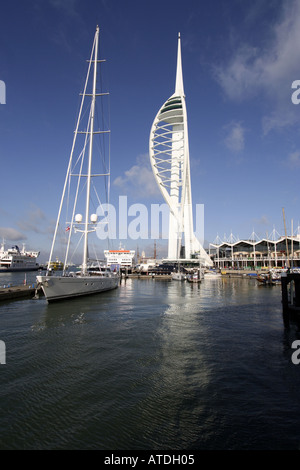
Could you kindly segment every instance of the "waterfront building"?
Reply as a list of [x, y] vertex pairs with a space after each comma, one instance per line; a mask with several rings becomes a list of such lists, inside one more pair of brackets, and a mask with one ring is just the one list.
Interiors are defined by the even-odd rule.
[[258, 240], [251, 239], [223, 241], [218, 240], [214, 243], [209, 243], [209, 254], [213, 261], [215, 266], [221, 269], [229, 268], [238, 269], [256, 269], [269, 268], [273, 267], [277, 268], [300, 267], [300, 235], [295, 236], [288, 236], [286, 237], [280, 236], [277, 240], [265, 238]]
[[193, 218], [189, 150], [187, 112], [183, 82], [180, 33], [178, 37], [177, 62], [175, 92], [160, 108], [153, 122], [150, 133], [149, 146], [150, 159], [154, 175], [161, 192], [170, 209], [169, 222], [168, 261], [198, 259], [203, 265], [212, 266], [211, 260], [195, 235], [193, 229]]

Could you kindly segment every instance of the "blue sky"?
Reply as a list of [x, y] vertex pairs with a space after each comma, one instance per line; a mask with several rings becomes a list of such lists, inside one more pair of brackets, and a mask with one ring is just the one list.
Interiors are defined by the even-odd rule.
[[[111, 200], [116, 203], [119, 195], [128, 195], [128, 204], [141, 203], [147, 205], [164, 202], [155, 184], [150, 167], [148, 146], [150, 129], [156, 113], [164, 101], [174, 92], [178, 32], [181, 32], [183, 73], [188, 115], [193, 204], [205, 204], [205, 240], [213, 242], [217, 236], [248, 238], [253, 231], [262, 238], [276, 229], [280, 234], [284, 233], [282, 211], [284, 206], [289, 233], [292, 218], [295, 229], [299, 223], [300, 123], [300, 107], [291, 103], [292, 82], [300, 79], [300, 3], [292, 0], [214, 0], [207, 2], [197, 0], [154, 0], [150, 2], [131, 0], [18, 0], [2, 3], [0, 15], [0, 79], [6, 84], [6, 104], [0, 104], [0, 236], [6, 238], [6, 245], [25, 242], [27, 248], [40, 250], [45, 261], [48, 255], [72, 141], [79, 98], [96, 26], [100, 26], [102, 55], [107, 59], [111, 113]], [[152, 254], [153, 241], [126, 241], [127, 248], [144, 248], [148, 255]], [[158, 240], [158, 248], [163, 255], [166, 243]]]

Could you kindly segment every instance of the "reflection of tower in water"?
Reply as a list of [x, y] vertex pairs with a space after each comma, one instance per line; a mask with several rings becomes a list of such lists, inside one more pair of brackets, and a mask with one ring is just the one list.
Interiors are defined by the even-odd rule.
[[184, 259], [190, 259], [197, 253], [203, 264], [212, 265], [211, 261], [193, 231], [193, 220], [191, 186], [189, 153], [187, 117], [182, 70], [180, 34], [178, 40], [177, 67], [175, 90], [174, 94], [162, 105], [153, 122], [150, 133], [149, 149], [151, 165], [156, 179], [163, 196], [170, 208], [169, 227], [168, 260], [178, 260], [182, 251], [182, 245], [184, 241]]

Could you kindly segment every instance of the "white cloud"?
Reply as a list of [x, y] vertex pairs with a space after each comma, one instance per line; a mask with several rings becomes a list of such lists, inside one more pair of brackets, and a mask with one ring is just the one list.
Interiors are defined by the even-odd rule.
[[43, 228], [43, 224], [46, 219], [45, 215], [42, 210], [38, 207], [34, 205], [31, 205], [30, 210], [29, 209], [25, 215], [24, 219], [20, 220], [18, 223], [19, 228], [23, 231], [32, 231], [36, 233], [44, 233], [45, 229]]
[[258, 48], [248, 44], [239, 45], [235, 53], [226, 65], [214, 67], [215, 77], [229, 99], [239, 101], [251, 98], [261, 93], [267, 98], [270, 108], [269, 115], [265, 116], [262, 123], [265, 134], [272, 129], [284, 127], [295, 123], [297, 116], [296, 110], [291, 105], [291, 85], [294, 80], [299, 79], [300, 47], [300, 2], [294, 0], [283, 4], [281, 19], [278, 23], [271, 27], [270, 33], [272, 40], [264, 47]]
[[159, 190], [152, 171], [149, 160], [149, 154], [138, 156], [136, 164], [132, 166], [129, 170], [125, 171], [123, 176], [118, 176], [113, 182], [113, 184], [123, 190], [126, 194], [131, 193], [135, 196], [143, 198], [156, 197], [160, 195], [160, 191]]
[[225, 129], [228, 133], [226, 138], [225, 139], [225, 144], [229, 150], [233, 151], [234, 152], [241, 152], [244, 148], [245, 140], [244, 138], [245, 130], [241, 125], [241, 124], [237, 122], [233, 122], [226, 126], [225, 125]]
[[3, 238], [6, 242], [7, 240], [12, 241], [20, 241], [25, 240], [28, 238], [26, 236], [17, 230], [13, 228], [7, 227], [0, 227], [0, 237], [2, 242]]
[[215, 76], [229, 99], [239, 101], [249, 97], [256, 91], [259, 86], [260, 81], [257, 79], [260, 73], [258, 63], [256, 63], [257, 57], [257, 49], [244, 45], [239, 48], [235, 56], [231, 59], [230, 63], [223, 67], [215, 67]]
[[300, 167], [300, 151], [296, 151], [289, 154], [287, 161], [289, 166], [294, 169]]
[[270, 224], [270, 222], [267, 216], [266, 215], [262, 215], [259, 219], [253, 219], [253, 223], [260, 226], [269, 226]]

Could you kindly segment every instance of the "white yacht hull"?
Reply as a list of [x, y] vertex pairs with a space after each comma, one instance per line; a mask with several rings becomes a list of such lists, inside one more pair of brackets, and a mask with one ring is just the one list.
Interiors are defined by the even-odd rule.
[[114, 289], [118, 287], [119, 283], [119, 276], [91, 276], [80, 276], [76, 277], [68, 276], [51, 276], [37, 276], [37, 281], [40, 285], [48, 302], [59, 300], [68, 299], [80, 296], [95, 294]]
[[219, 273], [204, 273], [204, 279], [218, 279], [222, 278], [222, 275]]
[[172, 280], [182, 281], [186, 280], [186, 275], [181, 273], [173, 273], [172, 276]]

